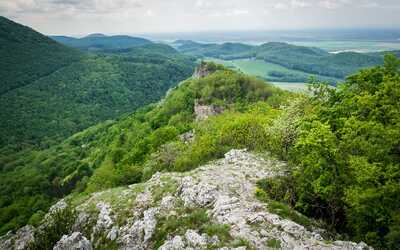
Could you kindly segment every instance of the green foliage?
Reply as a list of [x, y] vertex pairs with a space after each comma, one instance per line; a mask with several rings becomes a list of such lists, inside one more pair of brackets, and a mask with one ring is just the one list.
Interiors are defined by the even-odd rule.
[[226, 224], [207, 224], [202, 227], [202, 231], [208, 235], [210, 236], [214, 236], [214, 235], [218, 236], [218, 239], [223, 242], [227, 242], [231, 240], [232, 238], [232, 237], [229, 232], [230, 232], [230, 226]]
[[145, 51], [135, 55], [113, 55], [101, 56], [89, 55], [83, 56], [80, 60], [62, 68], [37, 80], [32, 84], [8, 92], [0, 96], [0, 103], [3, 108], [0, 117], [2, 121], [0, 128], [0, 146], [3, 152], [7, 149], [6, 145], [15, 150], [23, 149], [30, 145], [46, 148], [77, 132], [97, 123], [110, 119], [114, 119], [131, 112], [142, 106], [159, 100], [161, 96], [165, 94], [168, 89], [191, 74], [194, 67], [193, 63], [183, 56], [175, 55], [160, 55], [155, 62], [149, 61], [153, 49], [149, 48]]
[[39, 79], [55, 72], [61, 68], [69, 65], [79, 60], [82, 55], [78, 51], [68, 48], [53, 41], [49, 38], [38, 33], [27, 27], [20, 25], [0, 16], [0, 73], [1, 79], [0, 92], [0, 96], [10, 91], [27, 85]]
[[281, 247], [281, 241], [278, 239], [271, 239], [267, 241], [267, 246], [270, 248], [276, 249], [280, 249]]
[[[314, 84], [310, 106], [306, 105], [302, 116], [294, 124], [290, 122], [283, 123], [284, 128], [294, 132], [294, 139], [288, 144], [289, 148], [283, 158], [287, 158], [292, 165], [289, 177], [291, 181], [286, 181], [281, 178], [262, 182], [263, 192], [258, 191], [257, 195], [263, 199], [272, 198], [291, 204], [299, 211], [311, 217], [323, 219], [332, 227], [341, 232], [346, 233], [355, 240], [362, 240], [380, 249], [392, 249], [398, 247], [399, 237], [398, 224], [399, 220], [400, 170], [399, 160], [400, 130], [400, 91], [399, 60], [391, 56], [385, 56], [385, 67], [378, 67], [362, 71], [352, 76], [335, 90], [319, 84]], [[279, 135], [274, 145], [284, 144]], [[284, 198], [288, 192], [293, 198], [291, 202]]]

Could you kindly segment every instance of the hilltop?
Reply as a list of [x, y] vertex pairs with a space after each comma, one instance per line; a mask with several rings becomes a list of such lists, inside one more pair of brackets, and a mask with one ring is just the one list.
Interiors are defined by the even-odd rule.
[[81, 38], [76, 38], [64, 36], [51, 36], [51, 38], [58, 42], [67, 46], [87, 51], [99, 51], [107, 49], [123, 49], [130, 48], [138, 46], [147, 45], [153, 43], [151, 41], [143, 38], [134, 37], [122, 35], [110, 36], [106, 36], [102, 34], [94, 34]]

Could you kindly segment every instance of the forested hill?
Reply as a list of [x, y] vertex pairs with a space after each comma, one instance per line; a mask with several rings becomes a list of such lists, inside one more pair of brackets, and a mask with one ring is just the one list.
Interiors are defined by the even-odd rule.
[[73, 134], [99, 122], [117, 118], [124, 114], [129, 113], [142, 106], [158, 100], [163, 96], [168, 89], [192, 74], [194, 67], [192, 59], [179, 53], [169, 46], [150, 43], [136, 47], [136, 49], [98, 55], [82, 52], [62, 45], [28, 28], [1, 17], [0, 55], [1, 59], [0, 75], [1, 81], [0, 106], [0, 156], [4, 157], [11, 152], [19, 151], [33, 145], [42, 148], [46, 147], [60, 141]]
[[51, 74], [59, 69], [72, 63], [80, 60], [82, 54], [75, 50], [67, 47], [55, 42], [47, 37], [40, 34], [28, 27], [20, 25], [12, 21], [0, 16], [0, 74], [1, 78], [0, 91], [0, 95], [6, 92], [29, 84], [40, 78]]
[[[168, 240], [191, 242], [192, 235], [218, 238], [210, 248], [244, 246], [248, 249], [293, 248], [300, 246], [312, 249], [370, 249], [364, 243], [356, 244], [336, 240], [350, 239], [358, 242], [362, 241], [378, 249], [398, 249], [400, 245], [400, 146], [400, 61], [393, 54], [384, 58], [384, 65], [360, 71], [347, 78], [337, 89], [318, 82], [311, 84], [312, 95], [286, 92], [259, 79], [210, 63], [203, 63], [194, 76], [182, 82], [170, 91], [162, 101], [145, 107], [115, 122], [105, 122], [76, 134], [59, 144], [44, 150], [22, 154], [16, 159], [7, 159], [0, 174], [0, 234], [28, 223], [38, 229], [25, 228], [7, 242], [12, 245], [22, 235], [34, 235], [30, 249], [51, 249], [64, 236], [79, 232], [86, 243], [100, 249], [129, 249], [139, 246], [145, 249], [157, 249], [162, 245], [169, 247]], [[55, 221], [41, 220], [50, 204], [65, 195], [69, 195], [53, 209]], [[254, 154], [249, 155], [242, 150], [231, 150], [245, 148]], [[0, 238], [0, 244], [14, 235]], [[305, 245], [298, 241], [305, 238], [310, 242]], [[304, 229], [313, 231], [305, 235]], [[242, 233], [232, 234], [236, 229]], [[255, 241], [255, 236], [263, 239]], [[225, 156], [224, 160], [214, 161]]]
[[93, 34], [82, 38], [76, 38], [65, 36], [51, 36], [51, 38], [58, 42], [71, 47], [77, 48], [83, 50], [93, 51], [97, 51], [107, 49], [121, 49], [134, 47], [153, 43], [147, 39], [141, 38], [128, 36], [124, 35], [112, 36], [107, 36], [100, 34]]
[[[328, 77], [334, 79], [343, 79], [347, 76], [361, 69], [383, 64], [383, 55], [387, 52], [373, 53], [365, 53], [345, 52], [336, 54], [332, 54], [319, 48], [298, 46], [280, 42], [270, 42], [258, 46], [254, 46], [237, 43], [211, 44], [206, 44], [185, 40], [177, 40], [173, 45], [177, 50], [183, 53], [201, 58], [215, 58], [225, 60], [247, 59], [252, 60], [259, 60], [281, 66], [293, 71], [297, 71], [298, 75], [302, 73], [313, 74], [321, 79], [325, 79]], [[289, 75], [284, 71], [277, 71], [268, 77], [272, 78], [282, 78], [283, 81], [290, 81], [287, 79], [300, 79], [305, 77], [293, 75]]]

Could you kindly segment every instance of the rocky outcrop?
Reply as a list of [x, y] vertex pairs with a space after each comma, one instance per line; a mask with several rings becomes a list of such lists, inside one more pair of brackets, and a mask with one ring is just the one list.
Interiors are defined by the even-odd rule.
[[53, 249], [54, 250], [92, 250], [92, 246], [88, 239], [85, 238], [82, 233], [78, 232], [73, 232], [70, 236], [66, 235], [63, 236], [56, 244]]
[[215, 116], [222, 113], [223, 112], [223, 108], [220, 107], [215, 105], [205, 105], [201, 104], [198, 100], [196, 100], [194, 108], [194, 110], [196, 117], [196, 121], [200, 121], [205, 120], [210, 117], [213, 116]]
[[203, 78], [212, 73], [214, 72], [209, 68], [207, 63], [205, 62], [201, 62], [199, 66], [196, 67], [195, 71], [192, 76], [192, 78], [197, 79]]
[[32, 242], [34, 241], [34, 228], [31, 226], [27, 225], [18, 230], [14, 235], [10, 232], [0, 238], [0, 248], [1, 250], [12, 249], [20, 250], [27, 249], [28, 245]]
[[[163, 250], [182, 249], [199, 249], [242, 250], [250, 248], [257, 249], [269, 249], [274, 246], [283, 249], [344, 249], [353, 250], [370, 249], [363, 243], [358, 243], [343, 241], [326, 241], [320, 233], [320, 229], [316, 228], [310, 229], [273, 213], [268, 208], [268, 204], [261, 202], [255, 197], [256, 183], [260, 178], [283, 175], [286, 164], [271, 157], [260, 157], [244, 150], [230, 150], [224, 158], [186, 173], [157, 173], [146, 183], [132, 185], [128, 187], [112, 189], [90, 195], [76, 208], [78, 215], [73, 229], [74, 233], [62, 237], [53, 249], [77, 249], [68, 247], [80, 246], [84, 249], [89, 249], [100, 242], [108, 242], [116, 245], [120, 249], [131, 249], [135, 250], [154, 249], [158, 247]], [[202, 227], [193, 228], [188, 224], [176, 224], [179, 219], [190, 216], [191, 211], [204, 211], [208, 224], [222, 226], [227, 229], [224, 237], [209, 231], [203, 231]], [[86, 225], [92, 225], [89, 232]], [[86, 237], [94, 235], [89, 241]], [[0, 239], [1, 245], [5, 242]], [[5, 249], [16, 249], [13, 247]]]
[[193, 130], [182, 134], [179, 136], [180, 140], [186, 144], [189, 144], [194, 141], [195, 137], [195, 134]]

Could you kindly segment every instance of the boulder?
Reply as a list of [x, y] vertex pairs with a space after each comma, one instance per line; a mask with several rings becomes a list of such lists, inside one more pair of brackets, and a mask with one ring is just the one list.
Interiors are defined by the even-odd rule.
[[81, 233], [79, 232], [75, 232], [70, 235], [71, 236], [65, 235], [56, 243], [56, 244], [53, 249], [54, 250], [92, 250], [92, 246], [90, 241]]

